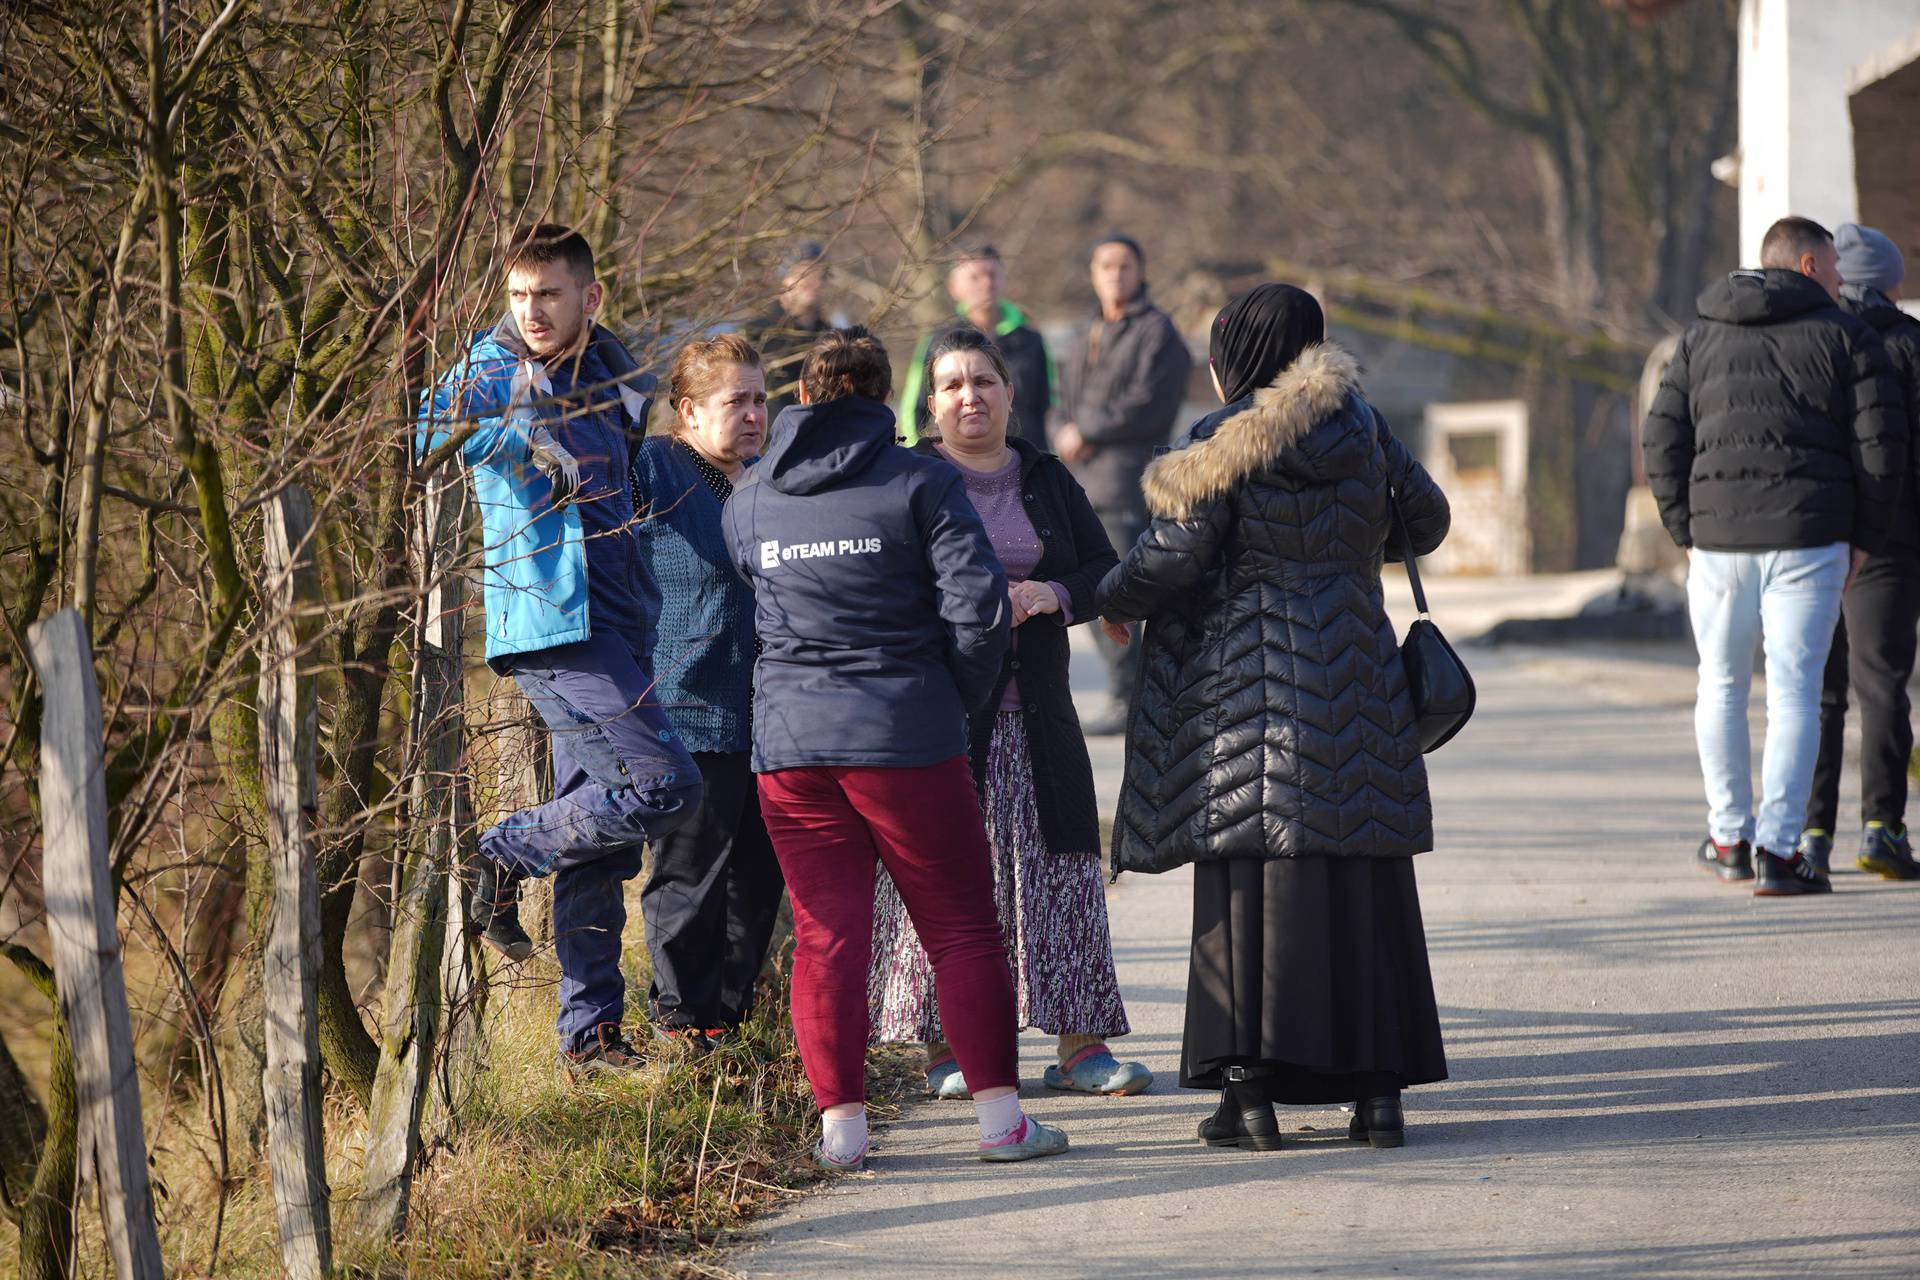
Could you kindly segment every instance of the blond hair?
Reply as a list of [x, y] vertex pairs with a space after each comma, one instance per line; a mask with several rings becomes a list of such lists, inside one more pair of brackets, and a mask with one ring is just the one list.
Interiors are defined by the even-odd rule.
[[684, 344], [676, 357], [669, 376], [674, 414], [669, 423], [669, 433], [678, 436], [687, 429], [678, 412], [680, 401], [690, 398], [698, 403], [718, 389], [728, 369], [738, 366], [762, 368], [762, 359], [756, 348], [738, 333], [724, 333], [708, 338], [691, 340]]

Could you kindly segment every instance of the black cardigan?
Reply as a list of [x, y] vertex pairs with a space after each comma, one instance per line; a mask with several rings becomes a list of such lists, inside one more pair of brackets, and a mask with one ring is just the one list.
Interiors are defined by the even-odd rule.
[[[1028, 737], [1038, 816], [1049, 853], [1097, 853], [1101, 845], [1091, 764], [1071, 694], [1069, 637], [1062, 614], [1043, 614], [1018, 627], [985, 713], [974, 716], [970, 729], [970, 758], [977, 785], [982, 787], [994, 720], [1007, 683], [1017, 676]], [[1067, 589], [1075, 625], [1097, 621], [1093, 598], [1099, 582], [1120, 561], [1083, 489], [1057, 457], [1018, 437], [1009, 437], [1008, 446], [1019, 456], [1023, 506], [1042, 544], [1042, 555], [1032, 575], [1033, 580], [1058, 582]], [[931, 441], [914, 446], [918, 452], [941, 457]]]

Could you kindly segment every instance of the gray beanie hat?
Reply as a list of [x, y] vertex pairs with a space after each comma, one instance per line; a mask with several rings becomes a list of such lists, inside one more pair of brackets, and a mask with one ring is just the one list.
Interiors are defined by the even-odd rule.
[[1904, 261], [1900, 250], [1888, 236], [1873, 228], [1848, 222], [1839, 224], [1835, 236], [1839, 273], [1844, 283], [1875, 288], [1883, 291], [1899, 287], [1904, 277]]

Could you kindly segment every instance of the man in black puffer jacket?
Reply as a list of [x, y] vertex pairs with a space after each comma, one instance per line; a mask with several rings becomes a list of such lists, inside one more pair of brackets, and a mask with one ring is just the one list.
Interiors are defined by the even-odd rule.
[[1883, 554], [1869, 557], [1848, 589], [1826, 669], [1822, 701], [1820, 748], [1801, 846], [1802, 854], [1823, 865], [1829, 857], [1837, 824], [1849, 682], [1859, 699], [1862, 739], [1861, 781], [1864, 830], [1856, 862], [1861, 869], [1891, 879], [1920, 879], [1904, 823], [1908, 763], [1913, 743], [1907, 687], [1916, 658], [1916, 627], [1920, 627], [1920, 491], [1915, 482], [1920, 456], [1913, 443], [1920, 437], [1920, 322], [1895, 305], [1904, 276], [1903, 255], [1890, 239], [1874, 229], [1845, 222], [1836, 231], [1842, 307], [1878, 331], [1900, 383], [1905, 402], [1910, 468]]
[[[1869, 324], [1836, 305], [1840, 283], [1831, 233], [1805, 218], [1784, 218], [1764, 237], [1760, 270], [1737, 270], [1702, 292], [1697, 323], [1682, 337], [1643, 428], [1646, 473], [1667, 529], [1689, 556], [1689, 610], [1701, 665], [1696, 734], [1709, 804], [1709, 832], [1696, 857], [1726, 881], [1754, 880], [1757, 897], [1829, 892], [1827, 871], [1795, 852], [1817, 752], [1819, 692], [1845, 583], [1868, 555], [1883, 551], [1906, 463], [1904, 408], [1881, 341]], [[1759, 812], [1753, 804], [1747, 710], [1754, 647], [1764, 634], [1767, 669], [1768, 721]]]

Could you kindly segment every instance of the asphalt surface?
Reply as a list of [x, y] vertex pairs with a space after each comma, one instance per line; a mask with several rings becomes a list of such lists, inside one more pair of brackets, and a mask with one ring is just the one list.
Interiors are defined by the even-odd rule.
[[[1287, 1148], [1274, 1154], [1206, 1150], [1193, 1131], [1217, 1097], [1175, 1086], [1189, 938], [1190, 876], [1125, 876], [1108, 897], [1120, 977], [1136, 1032], [1115, 1046], [1160, 1073], [1148, 1094], [1126, 1100], [1058, 1095], [1038, 1085], [1051, 1044], [1030, 1033], [1021, 1048], [1029, 1111], [1068, 1130], [1075, 1146], [1066, 1156], [1003, 1167], [977, 1163], [969, 1105], [919, 1102], [875, 1137], [872, 1172], [803, 1199], [763, 1224], [731, 1265], [749, 1276], [975, 1276], [1920, 1277], [1920, 886], [1837, 873], [1831, 897], [1762, 901], [1691, 866], [1704, 810], [1691, 736], [1691, 675], [1685, 651], [1647, 648], [1605, 653], [1473, 651], [1482, 709], [1462, 737], [1432, 758], [1439, 849], [1418, 859], [1419, 877], [1452, 1079], [1407, 1094], [1407, 1147], [1383, 1152], [1348, 1142], [1337, 1109], [1286, 1109]], [[1093, 740], [1104, 802], [1117, 784], [1118, 739]], [[1098, 677], [1077, 661], [1077, 685]]]

